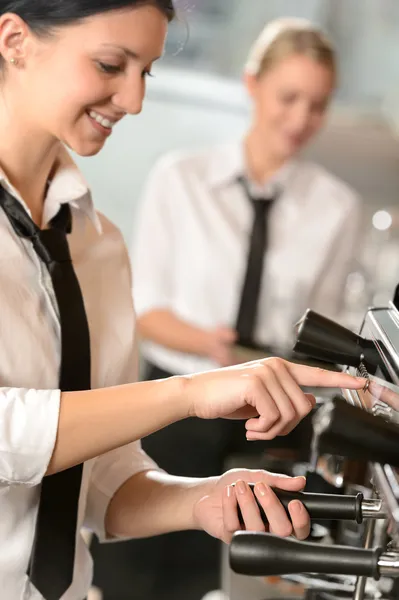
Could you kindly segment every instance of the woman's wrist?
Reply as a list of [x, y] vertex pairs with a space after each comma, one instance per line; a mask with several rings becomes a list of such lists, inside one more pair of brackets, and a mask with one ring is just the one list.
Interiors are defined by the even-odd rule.
[[193, 486], [192, 493], [186, 496], [187, 500], [189, 503], [189, 518], [188, 529], [193, 530], [202, 530], [203, 528], [198, 519], [198, 507], [201, 500], [210, 495], [215, 489], [216, 484], [217, 486], [218, 477], [215, 476], [200, 480]]
[[[193, 409], [189, 391], [189, 382], [187, 377], [183, 376], [174, 376], [169, 378], [152, 382], [152, 383], [161, 385], [158, 389], [159, 393], [158, 396], [159, 402], [164, 409], [165, 407], [165, 401], [167, 404], [167, 419], [171, 423], [183, 420], [193, 415], [192, 414]], [[156, 411], [156, 402], [154, 408]]]
[[219, 477], [197, 478], [180, 478], [167, 475], [167, 478], [177, 483], [177, 487], [175, 495], [175, 502], [179, 512], [174, 512], [174, 530], [202, 530], [202, 527], [197, 516], [198, 512], [198, 507], [201, 500], [213, 493]]
[[199, 381], [203, 378], [193, 375], [178, 376], [180, 388], [180, 392], [182, 396], [179, 405], [179, 410], [184, 416], [179, 418], [181, 420], [190, 417], [198, 417], [197, 413], [199, 402], [203, 399], [206, 392], [203, 385]]

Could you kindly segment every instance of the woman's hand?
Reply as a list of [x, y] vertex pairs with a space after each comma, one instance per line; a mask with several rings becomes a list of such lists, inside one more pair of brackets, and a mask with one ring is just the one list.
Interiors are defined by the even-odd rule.
[[[308, 537], [310, 530], [310, 518], [304, 506], [298, 501], [292, 501], [288, 507], [290, 520], [284, 508], [273, 491], [272, 487], [292, 491], [301, 491], [305, 484], [305, 477], [292, 478], [263, 471], [239, 470], [231, 470], [220, 477], [214, 479], [211, 485], [207, 484], [206, 495], [194, 504], [194, 521], [198, 527], [212, 536], [229, 543], [234, 533], [239, 530], [258, 531], [263, 532], [267, 530], [276, 535], [283, 537], [295, 534], [297, 538], [302, 540]], [[247, 483], [256, 483], [255, 490], [256, 496], [266, 514], [270, 527], [265, 527], [253, 494]], [[237, 508], [239, 505], [244, 523], [244, 528], [240, 525]]]
[[279, 435], [286, 435], [311, 411], [315, 404], [314, 396], [303, 392], [300, 386], [333, 388], [362, 389], [367, 381], [362, 378], [355, 378], [345, 373], [329, 371], [302, 365], [294, 364], [279, 358], [269, 358], [220, 370], [184, 377], [184, 392], [189, 403], [189, 415], [205, 419], [226, 418], [246, 420], [247, 440], [270, 440]]
[[237, 339], [237, 333], [232, 329], [225, 327], [219, 327], [207, 333], [205, 353], [211, 360], [221, 367], [227, 367], [238, 363], [239, 361], [234, 353], [234, 344]]

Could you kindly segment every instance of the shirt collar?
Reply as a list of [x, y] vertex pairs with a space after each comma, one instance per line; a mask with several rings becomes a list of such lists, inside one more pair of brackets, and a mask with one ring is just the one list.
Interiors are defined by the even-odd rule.
[[[246, 176], [246, 165], [244, 149], [244, 142], [242, 142], [221, 146], [218, 152], [213, 158], [208, 171], [208, 183], [213, 188], [223, 187], [235, 182], [240, 177]], [[295, 159], [291, 159], [284, 164], [275, 175], [262, 185], [249, 181], [249, 189], [254, 196], [266, 196], [273, 195], [277, 189], [284, 189], [298, 167], [299, 161]]]
[[[89, 187], [80, 171], [70, 155], [64, 146], [60, 145], [60, 149], [57, 158], [57, 165], [51, 181], [49, 184], [44, 204], [43, 219], [43, 225], [48, 224], [58, 212], [62, 204], [68, 203], [75, 208], [82, 211], [92, 222], [98, 233], [102, 234], [102, 228], [100, 220], [94, 206], [91, 193]], [[0, 184], [4, 186], [13, 196], [21, 202], [26, 210], [30, 214], [29, 208], [12, 185], [11, 185], [4, 172], [0, 168]]]

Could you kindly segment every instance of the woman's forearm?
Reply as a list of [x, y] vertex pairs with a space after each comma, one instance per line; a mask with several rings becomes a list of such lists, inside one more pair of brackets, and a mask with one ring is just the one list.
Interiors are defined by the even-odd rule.
[[182, 320], [169, 311], [165, 310], [154, 310], [142, 316], [138, 320], [138, 325], [139, 331], [142, 337], [165, 347], [182, 352], [203, 356], [207, 356], [209, 352], [210, 340], [210, 333], [206, 330], [192, 325]]
[[231, 368], [185, 377], [174, 377], [167, 379], [98, 390], [64, 393], [61, 397], [57, 436], [52, 457], [49, 462], [48, 473], [53, 473], [90, 459], [143, 437], [172, 423], [191, 416], [207, 419], [226, 418], [246, 419], [246, 439], [270, 439], [292, 428], [309, 413], [315, 402], [314, 396], [304, 394], [300, 386], [333, 388], [364, 389], [366, 379], [353, 377], [345, 373], [336, 373], [294, 364], [275, 357]]
[[63, 470], [139, 439], [172, 423], [187, 417], [190, 409], [184, 392], [185, 380], [178, 377], [160, 381], [146, 382], [97, 390], [63, 393], [61, 399], [58, 433], [54, 450], [49, 466], [47, 475]]
[[172, 476], [162, 471], [152, 470], [136, 475], [130, 479], [120, 488], [111, 501], [106, 516], [106, 530], [110, 537], [149, 537], [175, 531], [179, 531], [198, 528], [193, 515], [193, 510], [195, 503], [209, 493], [214, 488], [216, 479], [195, 479]]

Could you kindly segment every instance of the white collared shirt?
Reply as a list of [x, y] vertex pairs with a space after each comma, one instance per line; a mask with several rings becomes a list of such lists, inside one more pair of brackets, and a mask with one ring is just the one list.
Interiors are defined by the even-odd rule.
[[[30, 242], [16, 236], [4, 212], [0, 209], [0, 500], [0, 597], [5, 600], [43, 600], [28, 580], [26, 572], [31, 551], [41, 484], [53, 452], [57, 432], [60, 401], [58, 386], [60, 362], [60, 328], [51, 280], [47, 270], [38, 258]], [[44, 209], [44, 226], [58, 211], [61, 203], [71, 203], [73, 216], [73, 230], [69, 240], [74, 265], [82, 289], [90, 328], [92, 364], [92, 388], [98, 388], [131, 382], [136, 379], [135, 320], [132, 303], [130, 264], [121, 234], [108, 220], [95, 212], [87, 186], [66, 151], [60, 151], [60, 166], [49, 188]], [[109, 501], [120, 486], [131, 476], [155, 465], [143, 452], [138, 442], [85, 463], [79, 507], [79, 524], [90, 528], [105, 541], [104, 520]], [[86, 596], [91, 582], [92, 566], [88, 550], [78, 532], [73, 586], [63, 595], [63, 600], [80, 600]], [[16, 194], [1, 172], [0, 183]]]
[[[145, 191], [133, 251], [134, 297], [137, 316], [141, 316], [155, 309], [168, 309], [182, 320], [201, 328], [211, 329], [222, 326], [234, 327], [236, 320], [245, 271], [253, 213], [251, 204], [237, 178], [246, 173], [242, 142], [222, 145], [197, 153], [176, 153], [161, 159], [150, 176]], [[292, 346], [293, 324], [309, 306], [333, 318], [340, 314], [344, 286], [354, 257], [360, 223], [359, 199], [351, 188], [318, 165], [300, 159], [286, 164], [264, 187], [252, 186], [252, 193], [270, 197], [277, 186], [283, 190], [270, 215], [268, 248], [264, 268], [255, 338], [258, 343], [285, 348]], [[207, 358], [181, 353], [144, 340], [142, 346], [143, 355], [158, 366], [177, 374], [202, 371], [216, 366]]]

